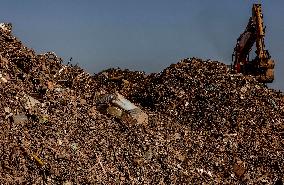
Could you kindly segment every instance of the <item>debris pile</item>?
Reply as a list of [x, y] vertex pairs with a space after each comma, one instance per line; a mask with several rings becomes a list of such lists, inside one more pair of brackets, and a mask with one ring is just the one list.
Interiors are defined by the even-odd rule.
[[[51, 52], [39, 55], [25, 46], [11, 34], [11, 24], [0, 24], [0, 104], [1, 123], [0, 138], [0, 164], [1, 184], [99, 184], [258, 184], [273, 184], [283, 182], [284, 156], [284, 124], [284, 105], [282, 93], [270, 89], [256, 81], [253, 77], [230, 74], [225, 64], [193, 58], [183, 60], [168, 67], [160, 73], [147, 75], [142, 72], [133, 72], [128, 70], [110, 69], [91, 76], [78, 66], [64, 65], [62, 60]], [[143, 124], [139, 124], [141, 118], [134, 115], [143, 115]]]

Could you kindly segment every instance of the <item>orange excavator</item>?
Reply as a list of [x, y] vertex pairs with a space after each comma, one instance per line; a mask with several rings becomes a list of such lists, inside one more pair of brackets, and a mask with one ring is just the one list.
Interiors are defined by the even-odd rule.
[[[274, 60], [272, 60], [268, 50], [265, 49], [264, 39], [265, 35], [265, 28], [263, 25], [263, 16], [261, 8], [261, 4], [253, 4], [252, 11], [252, 15], [249, 20], [248, 24], [244, 32], [240, 36], [237, 40], [237, 43], [234, 49], [234, 54], [233, 52], [232, 58], [233, 62], [232, 69], [235, 73], [241, 73], [245, 75], [252, 75], [256, 77], [259, 82], [264, 83], [272, 83], [274, 79], [274, 64], [275, 66]], [[248, 58], [251, 50], [255, 43], [256, 45], [256, 57], [251, 60]]]

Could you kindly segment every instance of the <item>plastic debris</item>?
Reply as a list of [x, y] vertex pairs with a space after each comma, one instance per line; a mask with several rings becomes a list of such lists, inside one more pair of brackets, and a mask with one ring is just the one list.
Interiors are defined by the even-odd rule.
[[71, 149], [75, 152], [76, 152], [78, 148], [78, 144], [76, 143], [72, 143], [71, 145]]
[[2, 76], [2, 74], [0, 74], [0, 78], [1, 82], [7, 83], [9, 81], [7, 79]]
[[25, 107], [26, 109], [30, 109], [34, 107], [36, 104], [40, 104], [40, 102], [34, 98], [28, 95], [25, 95], [24, 97], [25, 103]]
[[40, 114], [39, 121], [40, 124], [44, 124], [48, 122], [48, 115], [43, 115], [45, 114], [41, 115]]
[[24, 114], [17, 114], [19, 115], [14, 115], [13, 117], [14, 123], [18, 124], [21, 123], [27, 122], [28, 120], [27, 116]]

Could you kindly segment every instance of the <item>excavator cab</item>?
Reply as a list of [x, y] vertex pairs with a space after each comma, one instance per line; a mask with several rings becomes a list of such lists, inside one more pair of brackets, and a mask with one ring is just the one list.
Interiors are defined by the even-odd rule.
[[[241, 73], [245, 75], [252, 75], [256, 77], [259, 82], [266, 83], [272, 83], [274, 79], [274, 68], [275, 64], [274, 60], [272, 60], [268, 50], [265, 50], [264, 38], [265, 36], [265, 28], [263, 25], [263, 15], [261, 9], [261, 4], [253, 4], [252, 15], [249, 20], [248, 24], [245, 30], [239, 37], [232, 56], [233, 63], [232, 68], [235, 73]], [[256, 57], [252, 60], [249, 59], [249, 55], [255, 43], [256, 47]]]

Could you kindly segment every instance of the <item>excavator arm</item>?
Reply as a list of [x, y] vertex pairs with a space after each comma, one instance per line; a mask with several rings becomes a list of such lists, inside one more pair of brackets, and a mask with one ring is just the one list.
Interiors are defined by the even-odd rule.
[[[245, 75], [255, 75], [259, 82], [268, 83], [273, 82], [274, 78], [274, 61], [272, 60], [268, 50], [265, 50], [264, 38], [265, 36], [265, 29], [263, 26], [263, 15], [261, 11], [261, 4], [254, 4], [252, 10], [252, 15], [249, 20], [248, 24], [244, 32], [240, 36], [237, 40], [237, 43], [234, 49], [233, 58], [233, 68], [236, 73], [242, 73]], [[252, 60], [249, 59], [249, 55], [251, 51], [254, 44], [256, 44], [256, 57]]]
[[251, 17], [250, 19], [247, 26], [245, 30], [240, 36], [237, 40], [237, 42], [236, 46], [234, 50], [233, 56], [234, 66], [237, 73], [240, 73], [245, 71], [245, 68], [248, 64], [249, 66], [249, 54], [253, 46], [256, 41], [256, 34], [255, 25]]

